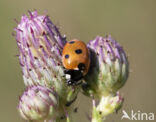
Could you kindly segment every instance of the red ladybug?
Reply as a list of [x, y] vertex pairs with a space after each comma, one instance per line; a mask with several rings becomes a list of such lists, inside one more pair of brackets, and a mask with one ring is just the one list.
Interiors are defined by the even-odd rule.
[[74, 85], [79, 84], [79, 82], [83, 77], [84, 76], [86, 75], [89, 69], [90, 63], [89, 53], [88, 49], [86, 45], [83, 41], [77, 40], [74, 40], [67, 42], [64, 47], [62, 55], [62, 59], [63, 65], [65, 69], [65, 77], [67, 80], [67, 84], [70, 85]]

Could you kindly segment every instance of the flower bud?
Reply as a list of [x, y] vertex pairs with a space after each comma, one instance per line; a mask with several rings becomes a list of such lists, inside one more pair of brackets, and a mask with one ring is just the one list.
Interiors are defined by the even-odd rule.
[[105, 118], [106, 116], [118, 111], [122, 105], [123, 101], [123, 99], [119, 94], [118, 92], [115, 96], [111, 95], [107, 96], [102, 96], [97, 106], [96, 105], [95, 100], [93, 100], [93, 104], [92, 117], [92, 122], [102, 122]]
[[96, 108], [96, 109], [101, 115], [102, 116], [106, 116], [115, 112], [121, 107], [124, 99], [118, 94], [115, 96], [110, 95], [106, 97], [103, 96], [100, 101], [100, 102]]
[[33, 120], [37, 121], [44, 120], [48, 119], [55, 118], [57, 113], [57, 108], [59, 103], [57, 94], [51, 89], [47, 88], [48, 87], [41, 86], [37, 85], [39, 86], [34, 86], [28, 87], [20, 98], [18, 109], [22, 118], [26, 119], [27, 120]]
[[63, 46], [66, 42], [64, 37], [62, 37], [56, 26], [52, 23], [48, 16], [38, 16], [37, 12], [36, 11], [34, 12], [29, 12], [30, 16], [31, 17], [27, 17], [26, 15], [22, 16], [21, 21], [18, 25], [16, 29], [16, 37], [17, 43], [19, 50], [19, 58], [20, 64], [22, 68], [24, 82], [26, 86], [34, 85], [38, 84], [47, 86], [51, 86], [55, 81], [56, 85], [55, 83], [56, 86], [58, 82], [62, 82], [63, 78], [63, 68], [61, 62], [61, 55]]
[[124, 51], [120, 45], [119, 43], [118, 43], [109, 36], [105, 38], [101, 37], [97, 37], [93, 40], [91, 40], [88, 44], [88, 48], [90, 49], [91, 59], [91, 63], [90, 70], [88, 74], [85, 78], [85, 79], [87, 83], [83, 89], [85, 94], [96, 97], [106, 96], [111, 94], [115, 94], [117, 90], [123, 86], [126, 81], [128, 77], [128, 63], [127, 58]]
[[22, 15], [21, 21], [18, 25], [16, 29], [16, 35], [17, 45], [19, 49], [19, 61], [22, 68], [24, 82], [26, 86], [36, 85], [40, 85], [49, 87], [53, 87], [55, 89], [61, 100], [62, 104], [66, 104], [66, 103], [71, 101], [76, 98], [78, 92], [78, 88], [72, 88], [67, 86], [65, 82], [66, 82], [64, 76], [64, 69], [62, 63], [62, 53], [63, 47], [66, 42], [66, 41], [65, 37], [62, 37], [58, 29], [52, 22], [49, 18], [48, 16], [43, 15], [41, 16], [37, 14], [37, 10], [33, 12], [29, 12], [29, 16], [24, 15], [23, 17]]

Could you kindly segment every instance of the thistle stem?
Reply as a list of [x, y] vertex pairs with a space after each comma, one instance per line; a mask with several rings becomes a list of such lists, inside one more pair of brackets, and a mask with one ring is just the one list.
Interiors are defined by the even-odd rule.
[[94, 98], [92, 101], [93, 105], [92, 114], [92, 118], [91, 122], [102, 122], [102, 117], [99, 112], [98, 110], [97, 112], [96, 106]]

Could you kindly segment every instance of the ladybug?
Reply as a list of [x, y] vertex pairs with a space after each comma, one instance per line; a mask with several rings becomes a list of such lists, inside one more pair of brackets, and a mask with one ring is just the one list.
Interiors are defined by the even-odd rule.
[[67, 84], [70, 85], [77, 85], [83, 82], [80, 80], [86, 75], [89, 69], [90, 63], [89, 53], [88, 49], [86, 45], [83, 41], [77, 40], [70, 40], [72, 41], [68, 41], [65, 45], [63, 49], [62, 55], [62, 59], [63, 65], [65, 69], [64, 71], [66, 80], [67, 80]]

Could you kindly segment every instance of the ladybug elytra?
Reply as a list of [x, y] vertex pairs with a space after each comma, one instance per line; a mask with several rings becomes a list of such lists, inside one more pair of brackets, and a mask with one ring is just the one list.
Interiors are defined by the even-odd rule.
[[67, 84], [70, 85], [74, 85], [78, 84], [78, 83], [83, 77], [84, 76], [86, 75], [89, 69], [90, 63], [89, 52], [87, 47], [85, 43], [79, 40], [71, 40], [73, 41], [68, 41], [65, 45], [63, 49], [62, 58], [63, 65], [65, 69], [65, 77], [67, 80]]

